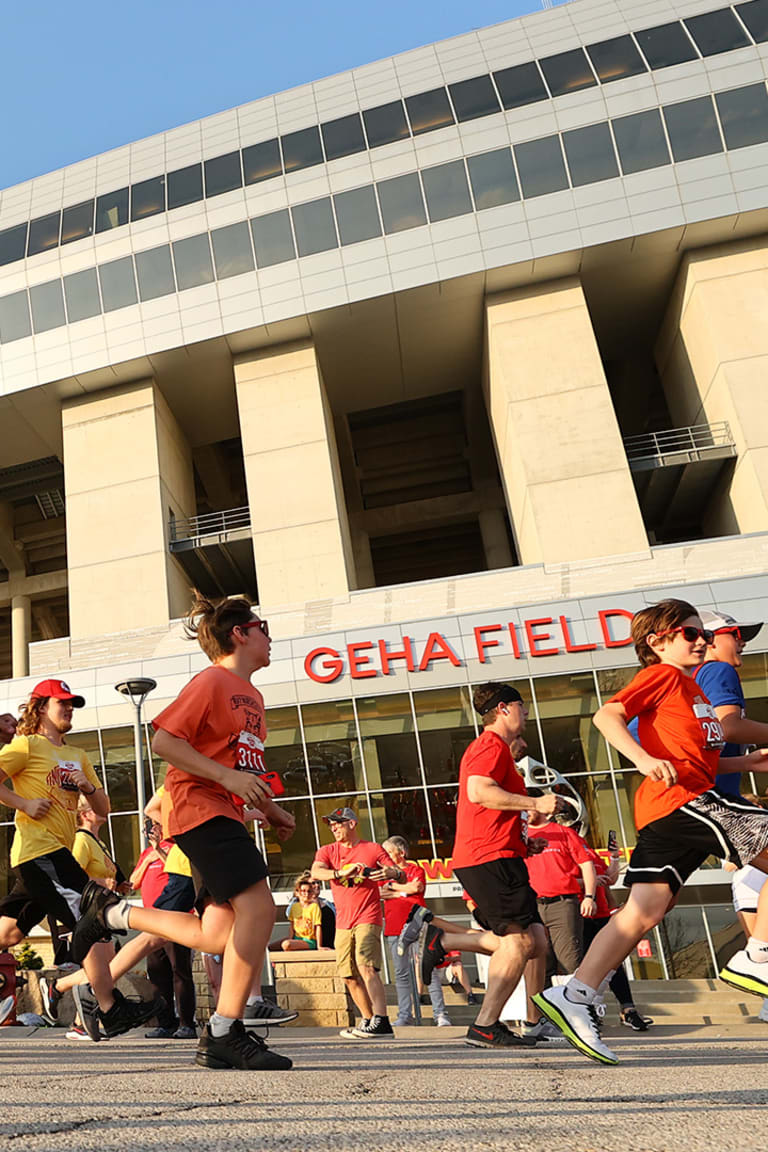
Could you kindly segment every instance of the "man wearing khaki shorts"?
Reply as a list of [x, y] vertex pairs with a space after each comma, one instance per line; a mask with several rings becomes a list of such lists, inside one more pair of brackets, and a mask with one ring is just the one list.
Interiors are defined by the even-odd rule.
[[358, 1039], [371, 1039], [394, 1035], [387, 1013], [385, 991], [379, 973], [382, 961], [382, 913], [378, 882], [389, 880], [403, 882], [404, 874], [380, 845], [360, 839], [357, 832], [357, 816], [351, 808], [338, 808], [322, 818], [333, 834], [334, 843], [319, 848], [312, 866], [311, 875], [315, 880], [330, 881], [337, 916], [335, 943], [337, 968], [362, 1016], [360, 1025], [342, 1031], [341, 1036]]

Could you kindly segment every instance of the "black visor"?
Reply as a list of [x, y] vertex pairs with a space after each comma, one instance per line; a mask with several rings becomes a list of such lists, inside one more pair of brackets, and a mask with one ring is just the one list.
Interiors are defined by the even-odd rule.
[[502, 683], [499, 687], [497, 692], [484, 704], [482, 712], [478, 709], [476, 709], [481, 716], [486, 714], [502, 703], [523, 703], [523, 699], [519, 692], [513, 687]]

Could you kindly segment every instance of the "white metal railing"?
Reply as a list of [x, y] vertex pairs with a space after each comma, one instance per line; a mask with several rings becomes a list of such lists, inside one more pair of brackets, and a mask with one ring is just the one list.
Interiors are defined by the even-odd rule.
[[713, 449], [732, 449], [735, 455], [735, 444], [727, 421], [712, 423], [643, 434], [624, 438], [624, 446], [629, 462], [634, 463], [644, 460], [658, 459], [665, 456], [686, 453], [698, 458], [701, 454]]
[[215, 535], [220, 535], [231, 531], [250, 527], [250, 511], [247, 506], [184, 519], [176, 519], [172, 517], [169, 522], [169, 539], [172, 544], [181, 541]]

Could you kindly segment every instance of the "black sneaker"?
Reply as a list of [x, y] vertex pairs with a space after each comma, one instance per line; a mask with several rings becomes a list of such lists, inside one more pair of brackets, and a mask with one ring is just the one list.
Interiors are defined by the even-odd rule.
[[207, 1025], [199, 1041], [195, 1061], [197, 1065], [217, 1069], [233, 1068], [242, 1070], [275, 1071], [289, 1070], [292, 1066], [292, 1062], [289, 1058], [271, 1051], [260, 1037], [255, 1036], [246, 1030], [241, 1021], [234, 1020], [227, 1035], [223, 1037], [214, 1037]]
[[41, 977], [39, 981], [39, 987], [41, 995], [43, 1007], [43, 1015], [46, 1020], [54, 1025], [58, 1019], [58, 1005], [64, 995], [56, 987], [56, 977], [49, 983], [45, 977]]
[[491, 1025], [480, 1025], [474, 1024], [468, 1028], [464, 1041], [467, 1045], [486, 1048], [500, 1048], [513, 1047], [536, 1048], [536, 1038], [517, 1035], [504, 1026], [501, 1022], [498, 1021]]
[[624, 1009], [621, 1013], [621, 1023], [631, 1028], [636, 1031], [642, 1032], [647, 1031], [649, 1027], [654, 1021], [650, 1018], [641, 1016], [635, 1007]]
[[149, 1019], [156, 1016], [158, 1011], [158, 1004], [154, 1001], [128, 1001], [118, 989], [113, 989], [114, 1002], [112, 1006], [106, 1013], [99, 1010], [99, 1017], [105, 1033], [109, 1038], [126, 1033], [144, 1023]]
[[425, 987], [429, 987], [434, 969], [444, 962], [446, 958], [446, 954], [442, 944], [442, 931], [427, 921], [423, 926], [417, 945], [417, 959], [421, 969], [421, 978]]
[[276, 1004], [266, 1001], [260, 1001], [252, 1005], [246, 1005], [242, 1019], [242, 1022], [246, 1028], [264, 1024], [279, 1026], [297, 1019], [299, 1015], [298, 1011], [292, 1011], [280, 1007]]
[[480, 998], [473, 992], [467, 993], [467, 1004], [470, 1006], [475, 1006], [480, 1004]]
[[357, 1039], [370, 1039], [386, 1037], [394, 1038], [394, 1033], [388, 1017], [374, 1015], [367, 1024], [363, 1023], [352, 1030], [352, 1036]]
[[111, 891], [93, 881], [89, 881], [80, 897], [80, 917], [73, 931], [70, 944], [70, 952], [73, 962], [80, 966], [94, 944], [111, 939], [112, 931], [107, 925], [103, 915], [107, 909], [119, 903], [121, 898]]
[[95, 1042], [99, 1042], [101, 1038], [100, 1020], [101, 1020], [98, 1002], [89, 984], [80, 984], [74, 986], [72, 990], [74, 1001], [79, 1014], [81, 1023], [88, 1037]]
[[426, 907], [413, 904], [411, 908], [403, 928], [399, 935], [396, 948], [398, 955], [404, 956], [411, 945], [417, 942], [424, 924], [432, 920], [434, 914]]

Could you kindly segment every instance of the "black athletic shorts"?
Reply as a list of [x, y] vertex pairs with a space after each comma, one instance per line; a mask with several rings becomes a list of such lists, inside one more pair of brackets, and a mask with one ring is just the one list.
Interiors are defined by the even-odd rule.
[[667, 883], [674, 896], [695, 870], [711, 855], [731, 861], [740, 867], [748, 864], [768, 848], [768, 811], [752, 804], [740, 797], [727, 796], [710, 789], [667, 816], [652, 822], [641, 829], [624, 880], [626, 887], [638, 883]]
[[0, 915], [16, 920], [18, 928], [26, 935], [34, 926], [50, 916], [72, 931], [80, 914], [79, 898], [89, 878], [69, 851], [63, 848], [19, 865], [13, 869], [16, 880], [9, 894], [0, 903]]
[[168, 881], [152, 906], [159, 909], [189, 912], [195, 907], [196, 899], [195, 881], [190, 877], [170, 872]]
[[242, 822], [223, 816], [217, 816], [192, 829], [175, 836], [175, 840], [190, 861], [195, 885], [195, 906], [200, 913], [206, 903], [225, 904], [232, 898], [268, 876], [268, 868], [252, 837]]
[[506, 935], [512, 926], [525, 928], [534, 923], [540, 923], [536, 894], [530, 885], [527, 868], [522, 858], [501, 858], [488, 862], [454, 870], [456, 877], [477, 906], [474, 915], [478, 923], [499, 935]]

